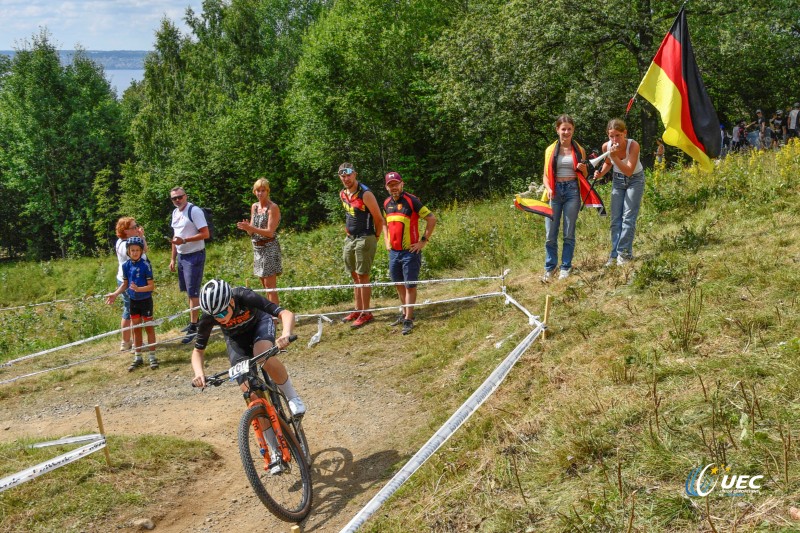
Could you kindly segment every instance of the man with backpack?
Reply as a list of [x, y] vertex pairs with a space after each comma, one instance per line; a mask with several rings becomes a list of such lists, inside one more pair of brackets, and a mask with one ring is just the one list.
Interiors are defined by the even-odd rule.
[[[412, 305], [416, 303], [417, 291], [415, 282], [419, 279], [422, 249], [427, 245], [436, 224], [436, 219], [432, 212], [415, 196], [403, 191], [402, 176], [397, 172], [388, 172], [385, 177], [385, 186], [390, 195], [384, 202], [384, 212], [387, 230], [384, 234], [384, 241], [389, 254], [389, 270], [392, 281], [397, 283], [396, 288], [402, 305]], [[414, 307], [403, 307], [403, 312], [390, 325], [395, 326], [403, 324], [402, 334], [407, 335], [413, 330]], [[422, 236], [419, 231], [419, 218], [425, 219], [426, 223]]]
[[174, 235], [171, 241], [172, 246], [171, 259], [169, 266], [171, 272], [175, 272], [177, 267], [180, 292], [187, 292], [190, 308], [190, 325], [185, 329], [186, 335], [182, 341], [185, 345], [192, 341], [197, 333], [199, 294], [203, 277], [205, 258], [205, 240], [210, 239], [210, 229], [204, 210], [189, 202], [184, 189], [179, 186], [170, 190], [170, 198], [175, 208], [172, 213], [171, 220]]

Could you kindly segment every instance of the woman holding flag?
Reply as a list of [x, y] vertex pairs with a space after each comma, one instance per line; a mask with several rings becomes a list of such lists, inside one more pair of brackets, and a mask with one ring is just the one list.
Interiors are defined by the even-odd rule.
[[543, 184], [545, 189], [545, 197], [549, 199], [552, 210], [552, 219], [548, 217], [545, 221], [546, 237], [545, 248], [546, 252], [545, 269], [542, 282], [548, 282], [558, 263], [558, 235], [563, 217], [563, 243], [559, 279], [566, 279], [571, 271], [575, 245], [575, 227], [582, 201], [583, 191], [588, 185], [586, 178], [588, 171], [585, 163], [586, 155], [585, 150], [573, 139], [574, 121], [569, 115], [563, 114], [558, 117], [554, 125], [559, 139], [546, 149], [544, 160]]
[[620, 119], [612, 119], [608, 124], [607, 129], [609, 141], [603, 144], [603, 151], [609, 151], [609, 155], [599, 170], [595, 171], [594, 178], [599, 179], [613, 168], [613, 186], [611, 196], [611, 248], [610, 257], [604, 266], [622, 265], [633, 259], [632, 246], [636, 224], [643, 194], [645, 181], [643, 165], [640, 160], [640, 145], [634, 140], [626, 138], [627, 130], [625, 122]]

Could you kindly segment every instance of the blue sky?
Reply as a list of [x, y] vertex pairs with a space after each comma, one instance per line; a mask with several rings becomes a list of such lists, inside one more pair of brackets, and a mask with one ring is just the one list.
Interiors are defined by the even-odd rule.
[[23, 41], [28, 41], [44, 27], [49, 31], [51, 44], [60, 49], [73, 49], [77, 43], [87, 50], [151, 50], [160, 21], [165, 16], [170, 19], [185, 33], [186, 27], [183, 21], [186, 9], [190, 5], [197, 15], [202, 12], [202, 0], [0, 0], [0, 50], [10, 50], [22, 47]]

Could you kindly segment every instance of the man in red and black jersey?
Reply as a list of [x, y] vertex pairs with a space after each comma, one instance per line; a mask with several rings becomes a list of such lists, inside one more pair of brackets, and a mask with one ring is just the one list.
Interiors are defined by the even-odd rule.
[[[397, 172], [389, 172], [385, 177], [385, 186], [391, 196], [384, 201], [384, 211], [387, 227], [384, 237], [386, 247], [389, 252], [389, 270], [392, 281], [396, 283], [405, 282], [396, 286], [401, 303], [405, 305], [412, 305], [416, 303], [417, 291], [416, 286], [413, 282], [418, 280], [421, 263], [421, 251], [427, 244], [436, 225], [436, 219], [432, 212], [415, 196], [403, 191], [403, 183], [401, 175]], [[413, 328], [414, 307], [404, 307], [403, 312], [391, 325], [403, 325], [402, 335], [410, 334]], [[421, 238], [419, 234], [419, 218], [424, 218], [427, 222]]]
[[[345, 162], [340, 165], [338, 173], [344, 188], [340, 193], [340, 199], [346, 214], [345, 227], [347, 235], [343, 247], [343, 257], [346, 269], [356, 284], [370, 284], [370, 273], [377, 247], [377, 239], [383, 230], [383, 221], [376, 198], [369, 188], [358, 180], [358, 175], [351, 163]], [[372, 313], [365, 311], [370, 308], [371, 287], [357, 287], [354, 292], [354, 302], [355, 310], [343, 318], [343, 322], [353, 321], [352, 328], [360, 328], [374, 319]]]

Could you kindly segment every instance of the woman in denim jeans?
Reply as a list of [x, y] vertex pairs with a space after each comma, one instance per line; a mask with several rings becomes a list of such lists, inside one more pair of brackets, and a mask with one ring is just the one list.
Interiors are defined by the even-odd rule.
[[559, 230], [563, 217], [563, 243], [559, 279], [566, 279], [571, 271], [575, 245], [575, 227], [585, 188], [589, 186], [585, 179], [588, 171], [586, 165], [582, 162], [586, 159], [585, 150], [573, 139], [574, 121], [569, 115], [563, 114], [556, 119], [555, 128], [559, 139], [547, 148], [545, 153], [543, 181], [546, 197], [550, 202], [553, 213], [552, 219], [545, 219], [546, 238], [545, 247], [546, 255], [543, 282], [548, 282], [558, 264], [558, 238]]
[[627, 130], [625, 122], [620, 119], [612, 119], [607, 126], [609, 141], [603, 144], [603, 151], [612, 151], [601, 167], [594, 173], [595, 180], [603, 176], [613, 168], [613, 186], [611, 196], [611, 252], [605, 266], [622, 265], [630, 261], [633, 257], [632, 246], [645, 183], [643, 166], [640, 160], [640, 145], [634, 140], [626, 138]]

